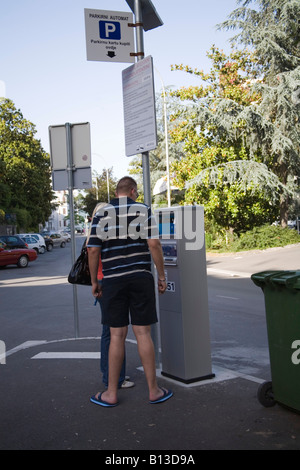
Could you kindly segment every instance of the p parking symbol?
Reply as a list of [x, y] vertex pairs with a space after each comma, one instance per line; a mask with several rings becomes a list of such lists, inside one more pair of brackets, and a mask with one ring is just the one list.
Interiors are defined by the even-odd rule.
[[99, 21], [100, 38], [102, 39], [119, 40], [121, 39], [121, 26], [119, 22], [118, 22]]

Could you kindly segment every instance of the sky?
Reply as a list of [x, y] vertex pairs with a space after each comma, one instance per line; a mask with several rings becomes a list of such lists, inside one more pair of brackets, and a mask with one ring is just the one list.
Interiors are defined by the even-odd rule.
[[[24, 117], [36, 126], [36, 138], [40, 140], [45, 151], [50, 152], [48, 126], [89, 122], [91, 127], [92, 170], [101, 173], [103, 169], [113, 167], [113, 174], [117, 179], [127, 174], [131, 158], [125, 155], [124, 119], [123, 114], [122, 71], [131, 65], [130, 63], [111, 63], [99, 61], [88, 61], [86, 55], [86, 41], [84, 17], [84, 9], [104, 10], [123, 12], [131, 11], [125, 0], [0, 0], [0, 95], [12, 100]], [[206, 71], [210, 71], [210, 61], [205, 55], [213, 44], [226, 52], [230, 51], [229, 38], [233, 36], [233, 32], [218, 31], [216, 25], [224, 21], [237, 6], [237, 0], [151, 0], [164, 25], [157, 28], [144, 32], [144, 44], [145, 56], [153, 56], [155, 91], [160, 92], [163, 86], [176, 88], [198, 84], [197, 78], [180, 71], [171, 71], [171, 64], [183, 64]]]

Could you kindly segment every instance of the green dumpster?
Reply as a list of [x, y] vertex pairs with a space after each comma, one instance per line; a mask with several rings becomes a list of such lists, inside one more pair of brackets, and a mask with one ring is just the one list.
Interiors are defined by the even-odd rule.
[[258, 399], [265, 406], [273, 406], [276, 402], [300, 412], [300, 270], [295, 271], [266, 271], [254, 274], [251, 277], [252, 281], [264, 291], [269, 349], [272, 382], [266, 382], [259, 387], [258, 392]]

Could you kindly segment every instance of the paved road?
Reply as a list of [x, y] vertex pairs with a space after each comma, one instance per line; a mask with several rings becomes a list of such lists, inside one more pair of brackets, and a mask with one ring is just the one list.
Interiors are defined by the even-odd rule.
[[[256, 393], [259, 381], [268, 378], [268, 366], [266, 331], [262, 291], [248, 278], [250, 273], [268, 269], [293, 269], [298, 266], [299, 246], [262, 253], [225, 256], [207, 256], [212, 357], [217, 377], [209, 383], [193, 384], [189, 387], [160, 378], [160, 384], [174, 389], [175, 396], [161, 407], [153, 409], [148, 403], [145, 381], [140, 370], [136, 347], [130, 337], [127, 343], [128, 370], [136, 384], [135, 388], [120, 394], [120, 406], [108, 412], [89, 403], [89, 396], [100, 388], [99, 359], [100, 314], [98, 306], [94, 307], [89, 287], [78, 287], [80, 339], [74, 340], [72, 288], [65, 280], [70, 268], [71, 250], [69, 245], [63, 249], [58, 248], [41, 256], [26, 269], [9, 268], [0, 271], [0, 339], [5, 341], [8, 353], [6, 365], [0, 365], [0, 449], [95, 449], [110, 450], [173, 449], [173, 454], [180, 449], [300, 449], [300, 424], [298, 415], [280, 408], [265, 409], [257, 402]], [[84, 237], [77, 236], [76, 240], [79, 252]]]

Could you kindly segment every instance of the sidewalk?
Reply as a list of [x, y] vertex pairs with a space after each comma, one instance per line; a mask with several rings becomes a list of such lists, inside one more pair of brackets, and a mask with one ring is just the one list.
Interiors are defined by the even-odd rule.
[[206, 254], [207, 264], [207, 272], [212, 274], [220, 272], [229, 276], [249, 277], [254, 273], [269, 270], [300, 270], [300, 244], [296, 245], [288, 245], [284, 247], [272, 248], [264, 250], [256, 250], [231, 253], [213, 253], [209, 252]]

